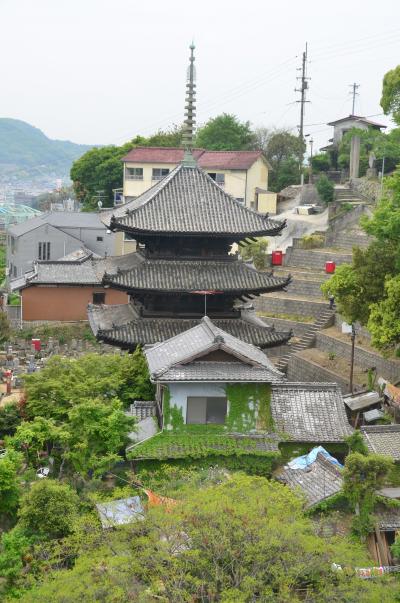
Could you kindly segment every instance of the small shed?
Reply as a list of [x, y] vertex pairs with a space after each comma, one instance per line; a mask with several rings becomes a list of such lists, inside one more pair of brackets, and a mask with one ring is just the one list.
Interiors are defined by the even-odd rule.
[[104, 529], [131, 523], [132, 521], [139, 520], [144, 518], [144, 509], [139, 496], [129, 497], [129, 498], [113, 500], [113, 501], [102, 503], [97, 503], [96, 506], [102, 526]]
[[370, 452], [385, 455], [391, 457], [396, 462], [400, 462], [400, 424], [390, 424], [388, 425], [371, 425], [361, 427], [361, 431], [368, 448]]

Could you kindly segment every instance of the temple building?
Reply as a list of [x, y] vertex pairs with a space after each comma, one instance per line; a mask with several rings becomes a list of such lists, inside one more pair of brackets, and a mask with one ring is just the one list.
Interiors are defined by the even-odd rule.
[[194, 47], [192, 46], [188, 73], [184, 141], [184, 156], [182, 162], [164, 178], [134, 200], [103, 215], [103, 221], [114, 233], [119, 231], [137, 242], [137, 253], [130, 254], [131, 264], [111, 273], [105, 273], [102, 282], [104, 287], [126, 292], [131, 303], [122, 305], [90, 305], [88, 312], [92, 329], [99, 340], [127, 349], [163, 341], [187, 330], [199, 323], [204, 315], [209, 316], [217, 327], [248, 343], [264, 348], [285, 344], [291, 336], [290, 332], [278, 332], [264, 323], [249, 306], [252, 299], [263, 293], [284, 289], [291, 277], [279, 278], [270, 273], [259, 271], [250, 263], [246, 263], [236, 254], [231, 253], [232, 245], [259, 237], [279, 235], [286, 223], [275, 221], [244, 206], [220, 187], [217, 182], [198, 166], [193, 155], [193, 131], [195, 116]]

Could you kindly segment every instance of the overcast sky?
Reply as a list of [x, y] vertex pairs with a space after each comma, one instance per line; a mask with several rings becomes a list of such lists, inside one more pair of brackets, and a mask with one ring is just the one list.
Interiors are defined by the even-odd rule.
[[[294, 102], [299, 96], [294, 91], [304, 45], [308, 42], [309, 103], [306, 108], [305, 132], [314, 135], [316, 147], [323, 146], [332, 133], [325, 123], [351, 113], [350, 83], [360, 83], [355, 112], [360, 115], [373, 115], [382, 113], [379, 103], [383, 74], [400, 63], [400, 0], [324, 0], [246, 0], [201, 0], [197, 2], [185, 0], [0, 0], [0, 116], [21, 119], [42, 129], [49, 137], [91, 144], [120, 144], [139, 134], [148, 134], [182, 121], [188, 48], [192, 37], [196, 45], [198, 123], [224, 112], [229, 112], [256, 125], [296, 128], [299, 121], [299, 105]], [[390, 124], [385, 116], [377, 115], [373, 119]]]

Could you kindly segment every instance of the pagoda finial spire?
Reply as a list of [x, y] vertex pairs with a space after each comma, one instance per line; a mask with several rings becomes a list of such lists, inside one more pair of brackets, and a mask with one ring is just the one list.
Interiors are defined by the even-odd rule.
[[182, 144], [185, 150], [182, 164], [187, 167], [196, 167], [196, 162], [192, 154], [193, 148], [193, 139], [195, 120], [196, 109], [195, 104], [196, 85], [195, 83], [196, 75], [194, 63], [195, 60], [194, 53], [195, 46], [193, 40], [189, 48], [191, 52], [189, 66], [187, 72], [186, 94], [185, 117], [182, 140]]

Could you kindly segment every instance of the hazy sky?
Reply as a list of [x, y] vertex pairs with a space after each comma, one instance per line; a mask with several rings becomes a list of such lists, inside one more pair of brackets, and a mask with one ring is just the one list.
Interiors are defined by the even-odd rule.
[[[299, 121], [299, 105], [294, 102], [299, 96], [294, 90], [302, 53], [307, 40], [309, 49], [308, 73], [310, 77], [305, 133], [312, 133], [318, 148], [331, 136], [331, 129], [324, 123], [351, 113], [350, 83], [360, 83], [355, 112], [363, 116], [382, 113], [379, 103], [382, 78], [385, 72], [400, 63], [400, 0], [303, 0], [240, 0], [154, 0], [150, 2], [134, 0], [0, 0], [0, 116], [18, 118], [39, 127], [50, 137], [84, 143], [119, 144], [138, 134], [146, 134], [182, 121], [188, 48], [191, 38], [195, 40], [198, 96], [198, 123], [225, 111], [258, 125], [296, 128]], [[389, 125], [386, 116], [376, 115], [375, 119]]]

